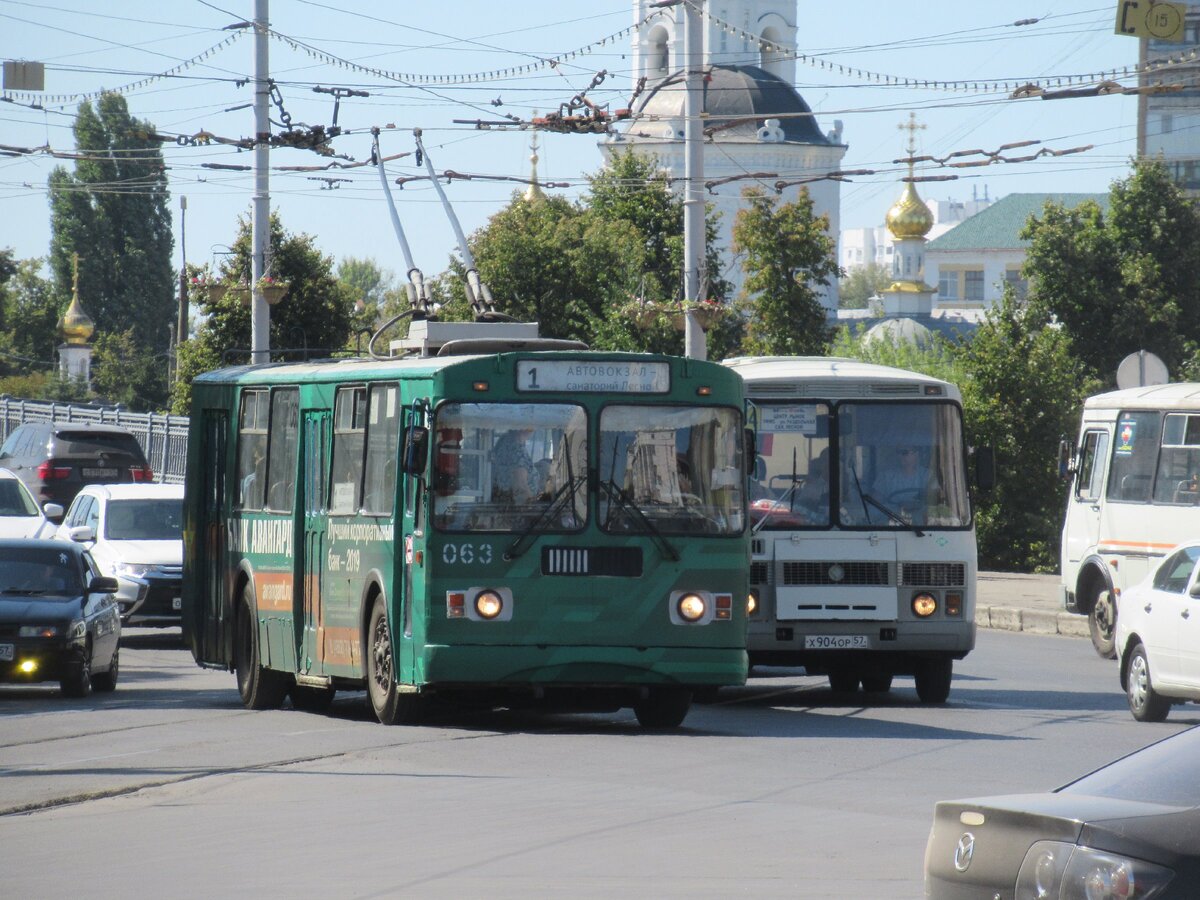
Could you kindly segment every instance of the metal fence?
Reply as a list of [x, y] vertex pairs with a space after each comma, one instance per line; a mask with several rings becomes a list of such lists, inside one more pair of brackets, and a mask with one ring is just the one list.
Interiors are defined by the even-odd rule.
[[0, 443], [18, 426], [26, 422], [53, 422], [100, 423], [120, 426], [127, 429], [136, 436], [157, 479], [168, 483], [183, 483], [185, 474], [189, 417], [131, 412], [120, 408], [49, 401], [17, 399], [0, 395]]

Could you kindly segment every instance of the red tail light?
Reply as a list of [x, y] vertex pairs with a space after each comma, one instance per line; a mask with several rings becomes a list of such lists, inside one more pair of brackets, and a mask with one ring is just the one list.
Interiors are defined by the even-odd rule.
[[37, 469], [37, 476], [42, 482], [57, 480], [69, 479], [72, 469], [68, 466], [57, 465], [55, 460], [49, 460], [41, 462]]
[[135, 467], [131, 468], [132, 481], [136, 482], [152, 482], [154, 479], [154, 474], [152, 470], [148, 465], [143, 467]]

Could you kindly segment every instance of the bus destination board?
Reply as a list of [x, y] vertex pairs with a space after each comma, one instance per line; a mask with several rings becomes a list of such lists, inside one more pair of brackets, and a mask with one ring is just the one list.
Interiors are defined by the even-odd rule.
[[558, 360], [518, 360], [517, 365], [517, 390], [522, 391], [642, 393], [649, 394], [668, 393], [670, 388], [670, 368], [667, 362], [611, 360]]

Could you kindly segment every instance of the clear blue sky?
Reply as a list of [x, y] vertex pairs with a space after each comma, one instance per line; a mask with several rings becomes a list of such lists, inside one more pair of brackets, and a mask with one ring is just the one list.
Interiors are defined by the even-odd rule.
[[[1125, 174], [1135, 145], [1136, 101], [1121, 95], [1052, 101], [1007, 99], [1003, 89], [956, 91], [890, 85], [800, 63], [796, 83], [826, 132], [841, 118], [849, 149], [842, 168], [880, 170], [842, 187], [842, 227], [877, 225], [900, 190], [897, 165], [907, 137], [897, 126], [914, 110], [926, 128], [917, 135], [919, 152], [936, 155], [1033, 139], [1058, 149], [1095, 144], [1088, 153], [960, 172], [960, 181], [922, 185], [925, 198], [969, 200], [973, 192], [1102, 191]], [[871, 0], [830, 4], [801, 0], [799, 51], [830, 63], [903, 79], [972, 82], [989, 79], [1052, 85], [1055, 80], [1131, 67], [1137, 62], [1138, 41], [1113, 35], [1116, 0], [893, 3]], [[413, 149], [411, 128], [420, 127], [437, 170], [527, 177], [530, 134], [475, 130], [451, 121], [551, 111], [588, 86], [597, 70], [607, 69], [611, 77], [588, 96], [620, 108], [630, 95], [629, 37], [624, 36], [550, 69], [469, 84], [413, 86], [326, 62], [278, 41], [271, 42], [271, 69], [292, 122], [330, 125], [334, 102], [313, 86], [367, 89], [371, 97], [342, 100], [337, 124], [351, 132], [335, 141], [336, 151], [360, 161], [370, 156], [370, 126], [383, 126], [385, 155]], [[532, 0], [512, 5], [483, 0], [449, 3], [382, 3], [359, 0], [273, 0], [272, 29], [318, 52], [353, 64], [416, 76], [471, 74], [524, 66], [591, 45], [633, 24], [632, 4], [621, 0]], [[44, 61], [47, 95], [115, 89], [178, 66], [232, 35], [223, 27], [253, 16], [252, 0], [125, 0], [111, 5], [72, 0], [0, 0], [0, 58]], [[404, 268], [374, 168], [272, 173], [271, 200], [289, 231], [312, 233], [321, 249], [336, 258], [369, 257], [401, 276]], [[236, 82], [253, 74], [253, 37], [249, 34], [173, 76], [125, 92], [132, 113], [172, 135], [206, 131], [237, 139], [253, 132], [252, 89]], [[253, 174], [208, 168], [203, 164], [251, 165], [253, 155], [222, 147], [166, 146], [176, 230], [175, 264], [179, 265], [179, 196], [187, 195], [186, 250], [190, 262], [211, 262], [236, 233], [236, 216], [249, 210]], [[58, 161], [46, 155], [0, 157], [0, 247], [12, 247], [20, 258], [45, 255], [49, 244], [47, 177]], [[418, 265], [428, 276], [442, 271], [456, 243], [431, 188], [417, 181], [394, 194]], [[0, 145], [73, 151], [72, 116], [77, 104], [56, 102], [43, 111], [0, 102]], [[571, 182], [570, 197], [601, 164], [596, 135], [548, 135], [539, 138], [542, 179]], [[507, 202], [515, 184], [454, 181], [446, 189], [468, 233]], [[307, 151], [273, 151], [272, 166], [313, 166], [329, 162]], [[389, 177], [418, 174], [412, 157], [390, 165]], [[349, 179], [328, 191], [315, 176]]]

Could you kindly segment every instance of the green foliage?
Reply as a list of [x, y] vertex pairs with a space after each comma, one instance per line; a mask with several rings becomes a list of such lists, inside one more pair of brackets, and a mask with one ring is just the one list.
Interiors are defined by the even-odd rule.
[[56, 347], [59, 342], [57, 325], [62, 309], [54, 296], [51, 283], [40, 276], [42, 259], [15, 260], [13, 273], [0, 286], [0, 376], [19, 375], [56, 369]]
[[1052, 326], [1033, 311], [1017, 303], [1010, 290], [958, 355], [967, 377], [961, 381], [968, 441], [975, 446], [989, 446], [995, 449], [998, 485], [992, 492], [976, 496], [980, 567], [1014, 571], [1056, 571], [1059, 563], [1059, 543], [1066, 488], [1057, 471], [1057, 448], [1061, 437], [1076, 433], [1082, 399], [1098, 387], [1072, 352], [1071, 339], [1063, 329]]
[[131, 117], [124, 96], [105, 92], [96, 103], [82, 102], [73, 130], [77, 147], [87, 155], [76, 161], [73, 174], [58, 166], [49, 177], [52, 237], [50, 257], [57, 295], [64, 307], [71, 294], [73, 253], [79, 253], [79, 297], [85, 311], [95, 321], [98, 334], [132, 331], [137, 347], [166, 351], [170, 338], [169, 325], [176, 320], [176, 283], [170, 258], [173, 244], [167, 176], [159, 142], [152, 138], [153, 124]]
[[757, 355], [821, 355], [831, 335], [815, 286], [825, 286], [841, 272], [834, 259], [836, 243], [828, 231], [828, 218], [815, 215], [811, 198], [805, 189], [794, 202], [779, 204], [755, 188], [742, 193], [749, 205], [739, 211], [733, 231], [734, 251], [745, 255], [743, 266], [748, 275], [740, 302], [748, 317], [746, 352]]
[[845, 326], [837, 329], [829, 349], [829, 356], [858, 359], [867, 362], [918, 372], [959, 385], [968, 377], [958, 357], [959, 346], [936, 334], [928, 347], [921, 347], [910, 341], [864, 340], [861, 331], [856, 333]]
[[852, 270], [841, 279], [839, 286], [839, 307], [845, 309], [864, 309], [868, 307], [868, 301], [890, 285], [892, 281], [891, 274], [884, 266], [872, 262]]
[[168, 395], [166, 353], [146, 352], [137, 344], [132, 330], [121, 333], [103, 333], [96, 336], [91, 367], [92, 388], [102, 402], [109, 404], [121, 404], [134, 411], [160, 411], [163, 407], [163, 399]]
[[[271, 272], [274, 278], [290, 285], [287, 297], [270, 309], [269, 343], [272, 360], [295, 360], [307, 354], [325, 355], [342, 350], [351, 342], [355, 298], [349, 290], [333, 276], [333, 258], [320, 254], [311, 235], [286, 233], [276, 213], [270, 219]], [[186, 414], [190, 406], [191, 382], [198, 374], [227, 364], [246, 363], [250, 349], [251, 309], [236, 292], [230, 291], [216, 298], [198, 289], [192, 300], [207, 317], [193, 338], [178, 347], [178, 379], [172, 394], [172, 412]], [[239, 232], [232, 246], [233, 254], [226, 258], [215, 281], [223, 285], [250, 284], [252, 239], [250, 219], [239, 220]]]
[[1144, 348], [1160, 356], [1172, 372], [1179, 372], [1188, 363], [1200, 338], [1200, 212], [1172, 181], [1161, 162], [1139, 162], [1129, 177], [1112, 185], [1107, 215], [1095, 203], [1087, 202], [1072, 210], [1048, 203], [1041, 217], [1032, 217], [1021, 236], [1031, 241], [1024, 272], [1030, 281], [1029, 306], [1041, 318], [1056, 317], [1070, 334], [1076, 355], [1107, 385], [1114, 385], [1117, 366], [1126, 355]]

